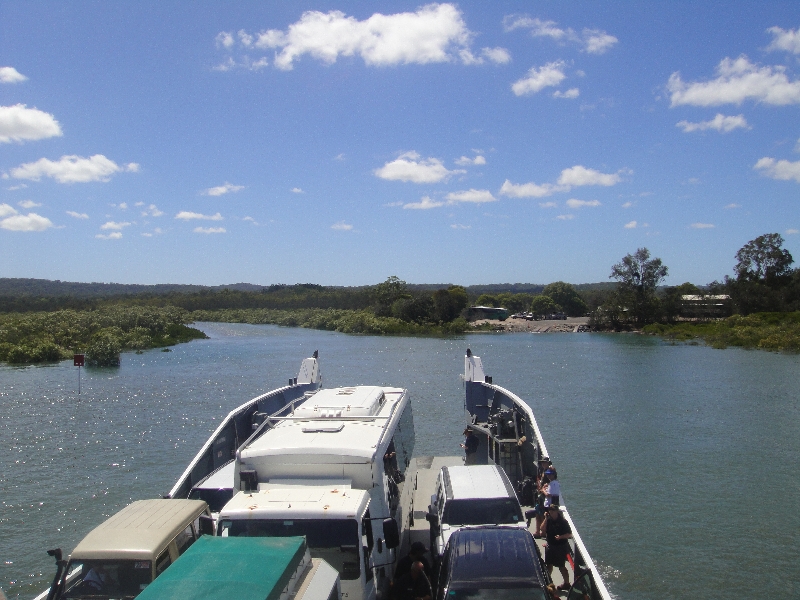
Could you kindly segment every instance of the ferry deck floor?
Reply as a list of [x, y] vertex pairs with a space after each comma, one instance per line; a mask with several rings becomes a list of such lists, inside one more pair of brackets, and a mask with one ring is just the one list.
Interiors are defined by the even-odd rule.
[[[463, 456], [435, 457], [427, 456], [413, 459], [409, 469], [407, 483], [413, 484], [412, 503], [410, 508], [413, 512], [413, 523], [409, 529], [410, 535], [409, 544], [419, 541], [423, 543], [426, 548], [430, 548], [430, 529], [429, 524], [425, 518], [432, 494], [435, 493], [436, 478], [443, 466], [461, 466], [465, 463]], [[564, 583], [559, 569], [554, 568], [551, 577], [554, 584], [558, 587]], [[543, 558], [544, 556], [544, 539], [535, 539]], [[575, 580], [571, 565], [567, 562], [567, 568], [570, 578], [570, 584]], [[532, 535], [536, 530], [535, 520], [531, 520], [528, 528]], [[523, 514], [534, 507], [528, 506], [522, 506]], [[567, 591], [563, 591], [559, 594], [562, 598], [567, 596]], [[428, 560], [432, 559], [428, 553]]]

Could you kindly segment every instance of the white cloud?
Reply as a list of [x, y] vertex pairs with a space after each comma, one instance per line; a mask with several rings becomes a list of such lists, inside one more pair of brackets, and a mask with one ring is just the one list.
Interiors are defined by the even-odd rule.
[[[121, 210], [127, 210], [128, 207], [127, 203], [123, 202], [115, 206]], [[114, 206], [116, 205], [111, 205]]]
[[334, 160], [340, 161], [344, 161], [346, 159], [346, 155], [343, 153], [341, 153], [334, 157]]
[[776, 26], [766, 30], [773, 35], [773, 40], [767, 48], [768, 51], [775, 50], [782, 50], [796, 54], [800, 54], [800, 27], [796, 30], [785, 30]]
[[562, 220], [571, 220], [575, 218], [575, 214], [564, 214], [562, 215], [558, 215], [555, 219]]
[[258, 224], [254, 218], [249, 216], [246, 216], [241, 220], [250, 222], [254, 225], [258, 225]]
[[[10, 191], [14, 191], [22, 189], [26, 189], [28, 185], [23, 183], [18, 185], [8, 187], [7, 190]], [[7, 179], [9, 175], [5, 174], [4, 173], [2, 178]]]
[[[475, 61], [468, 49], [473, 36], [467, 27], [458, 8], [451, 4], [429, 4], [415, 11], [385, 15], [377, 12], [363, 22], [340, 11], [307, 11], [284, 31], [272, 29], [257, 34], [252, 40], [239, 32], [240, 45], [243, 49], [276, 50], [274, 65], [281, 70], [292, 70], [295, 61], [306, 54], [329, 65], [335, 63], [339, 57], [360, 56], [369, 66], [386, 66], [402, 64], [423, 64], [449, 62], [457, 60], [470, 64]], [[231, 32], [221, 32], [216, 39], [218, 47], [230, 50], [236, 42]], [[491, 60], [503, 59], [494, 48], [486, 56]], [[468, 56], [463, 56], [461, 51], [467, 51]]]
[[596, 170], [587, 168], [581, 165], [577, 165], [562, 171], [557, 184], [564, 186], [585, 186], [589, 185], [612, 186], [620, 182], [621, 178], [619, 173], [611, 174], [604, 174]]
[[212, 187], [202, 192], [206, 195], [213, 196], [219, 196], [239, 191], [245, 187], [240, 185], [234, 185], [227, 182], [221, 186]]
[[745, 118], [742, 114], [735, 116], [726, 116], [718, 112], [712, 120], [695, 123], [689, 122], [685, 120], [679, 122], [675, 125], [682, 128], [686, 133], [711, 129], [724, 133], [732, 131], [738, 128], [751, 129]]
[[290, 190], [293, 193], [297, 194], [301, 194], [305, 193], [302, 189], [298, 187], [295, 187]]
[[633, 229], [637, 227], [637, 221], [633, 220], [624, 225], [624, 228], [631, 229]]
[[555, 61], [538, 68], [532, 67], [528, 72], [526, 76], [513, 83], [511, 87], [515, 95], [519, 96], [537, 93], [546, 87], [553, 87], [558, 85], [567, 77], [564, 73], [565, 63], [562, 61]]
[[511, 56], [507, 49], [499, 47], [493, 48], [483, 48], [482, 51], [483, 56], [488, 60], [497, 64], [508, 64], [511, 60]]
[[481, 203], [493, 202], [497, 200], [489, 190], [482, 190], [471, 189], [463, 191], [453, 192], [446, 195], [449, 204], [454, 204], [463, 202], [480, 204]]
[[465, 156], [462, 156], [454, 161], [457, 165], [461, 166], [482, 165], [486, 165], [486, 161], [485, 156], [479, 155], [474, 158], [470, 158]]
[[40, 203], [37, 203], [31, 200], [25, 200], [18, 202], [19, 203], [17, 204], [23, 208], [28, 209], [38, 207], [42, 206], [41, 205]]
[[121, 230], [125, 227], [132, 225], [130, 222], [118, 222], [110, 221], [100, 226], [100, 230]]
[[349, 231], [353, 230], [353, 225], [348, 224], [343, 221], [339, 221], [331, 226], [331, 229], [341, 231]]
[[570, 42], [580, 45], [585, 52], [592, 54], [603, 54], [618, 42], [617, 38], [602, 30], [585, 28], [580, 36], [572, 28], [562, 28], [554, 21], [544, 21], [537, 18], [523, 17], [513, 17], [504, 18], [505, 31], [509, 31], [519, 28], [530, 28], [532, 37], [546, 37], [558, 42]]
[[800, 81], [789, 81], [783, 66], [768, 66], [760, 67], [743, 55], [736, 59], [724, 58], [716, 68], [717, 78], [710, 81], [686, 83], [682, 81], [678, 71], [670, 76], [667, 87], [671, 95], [671, 106], [687, 105], [700, 106], [715, 106], [725, 104], [740, 104], [747, 99], [773, 105], [784, 105], [800, 103]]
[[[37, 231], [43, 231], [54, 226], [52, 222], [47, 218], [35, 213], [30, 213], [26, 215], [18, 214], [13, 214], [0, 220], [0, 228], [12, 231], [28, 232]], [[8, 205], [0, 205], [1, 207]]]
[[439, 159], [431, 158], [421, 160], [418, 153], [412, 151], [403, 154], [395, 160], [387, 163], [382, 167], [374, 171], [375, 175], [382, 179], [418, 183], [436, 183], [447, 180], [452, 175], [467, 172], [463, 170], [448, 170]]
[[148, 232], [142, 232], [140, 235], [144, 237], [153, 237], [153, 234]]
[[213, 215], [204, 215], [204, 214], [186, 211], [180, 211], [175, 217], [176, 219], [185, 220], [206, 220], [219, 221], [224, 219], [219, 212]]
[[633, 206], [635, 204], [629, 200], [621, 205], [623, 209], [624, 208], [629, 208]]
[[583, 40], [586, 52], [592, 54], [603, 54], [618, 42], [618, 38], [607, 33], [601, 30], [593, 29], [583, 29]]
[[513, 184], [507, 179], [503, 184], [499, 193], [510, 197], [521, 198], [531, 197], [538, 198], [549, 196], [556, 192], [569, 191], [569, 187], [563, 186], [558, 186], [547, 183], [539, 185], [531, 182], [524, 184]]
[[741, 204], [731, 203], [723, 207], [726, 209], [734, 209], [741, 208]]
[[555, 208], [559, 205], [557, 203], [552, 201], [547, 201], [549, 202], [540, 202], [539, 205], [542, 208]]
[[765, 157], [759, 160], [753, 168], [762, 171], [764, 175], [773, 179], [782, 180], [794, 180], [800, 183], [800, 161], [793, 162], [786, 160], [781, 160], [777, 161], [773, 158]]
[[18, 214], [18, 211], [8, 204], [2, 203], [0, 206], [0, 218]]
[[220, 32], [215, 39], [217, 46], [222, 48], [229, 49], [233, 47], [235, 42], [233, 35], [229, 32]]
[[22, 82], [27, 80], [28, 78], [20, 73], [13, 67], [0, 67], [0, 83], [17, 83]]
[[157, 208], [156, 204], [150, 204], [147, 208], [141, 212], [141, 216], [145, 217], [149, 216], [152, 217], [156, 217], [163, 216], [165, 213]]
[[692, 224], [691, 223], [690, 227], [696, 229], [708, 229], [713, 228], [716, 226], [712, 224], [702, 223], [697, 222]]
[[18, 104], [11, 106], [0, 106], [0, 143], [6, 143], [38, 140], [63, 135], [61, 127], [52, 114], [41, 111], [35, 108], [28, 108], [23, 104]]
[[429, 196], [423, 196], [419, 202], [403, 204], [403, 209], [426, 210], [435, 208], [443, 206], [446, 203], [432, 200]]
[[784, 232], [788, 235], [794, 235], [800, 233], [800, 230], [796, 229], [788, 229]]
[[201, 227], [197, 227], [192, 231], [195, 233], [209, 234], [213, 234], [226, 233], [226, 229], [222, 227], [211, 227], [207, 228]]
[[138, 171], [138, 166], [135, 162], [122, 167], [100, 154], [85, 158], [76, 155], [62, 156], [59, 161], [54, 161], [44, 158], [32, 163], [25, 163], [11, 170], [11, 176], [18, 179], [25, 179], [38, 181], [43, 176], [52, 178], [61, 183], [68, 183], [102, 181], [109, 181], [111, 175], [124, 171], [134, 172]]
[[95, 235], [95, 238], [108, 240], [112, 240], [121, 239], [123, 236], [120, 231], [116, 231], [108, 234], [99, 234]]
[[65, 211], [67, 212], [65, 213], [74, 218], [81, 219], [87, 219], [89, 218], [88, 214], [84, 213], [79, 213], [75, 211]]
[[558, 90], [553, 93], [553, 97], [555, 98], [570, 99], [578, 98], [580, 93], [578, 88], [572, 88], [564, 92]]
[[454, 229], [461, 230], [467, 230], [471, 229], [471, 225], [455, 224], [451, 224], [450, 227]]
[[570, 208], [575, 209], [585, 207], [594, 207], [601, 206], [601, 203], [597, 200], [590, 200], [588, 201], [576, 199], [573, 198], [566, 201], [566, 205]]

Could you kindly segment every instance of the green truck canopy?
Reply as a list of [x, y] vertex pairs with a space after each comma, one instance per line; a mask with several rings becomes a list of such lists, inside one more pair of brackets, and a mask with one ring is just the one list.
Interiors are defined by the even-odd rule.
[[302, 537], [269, 538], [265, 537], [222, 537], [202, 536], [177, 560], [139, 594], [137, 600], [167, 599], [172, 600], [277, 600], [294, 574], [306, 551], [306, 540]]

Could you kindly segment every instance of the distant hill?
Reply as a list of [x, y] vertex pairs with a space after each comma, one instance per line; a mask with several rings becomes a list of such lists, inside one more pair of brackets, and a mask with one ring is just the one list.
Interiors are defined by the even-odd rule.
[[160, 284], [150, 285], [107, 283], [91, 282], [93, 283], [71, 282], [56, 280], [17, 278], [0, 278], [0, 296], [13, 297], [28, 296], [39, 297], [70, 296], [78, 298], [91, 298], [128, 295], [163, 295], [173, 293], [196, 293], [204, 290], [209, 291], [219, 291], [226, 289], [249, 292], [257, 292], [263, 290], [265, 286], [242, 283], [218, 286], [187, 285], [181, 284]]

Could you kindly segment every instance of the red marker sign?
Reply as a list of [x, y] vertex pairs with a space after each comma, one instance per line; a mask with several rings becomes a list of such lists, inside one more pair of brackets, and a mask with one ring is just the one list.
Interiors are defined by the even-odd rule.
[[74, 354], [73, 361], [74, 359], [74, 366], [80, 367], [85, 366], [85, 355], [83, 354]]

